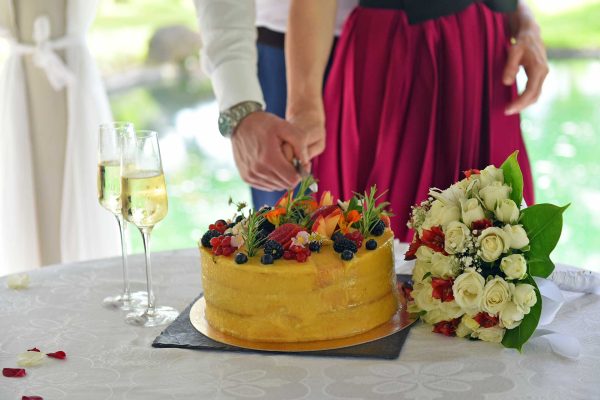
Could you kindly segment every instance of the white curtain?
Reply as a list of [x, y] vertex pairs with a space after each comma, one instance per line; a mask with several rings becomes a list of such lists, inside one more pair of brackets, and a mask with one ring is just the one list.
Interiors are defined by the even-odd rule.
[[[0, 275], [16, 272], [39, 267], [41, 262], [39, 243], [47, 238], [39, 237], [36, 216], [40, 212], [60, 212], [60, 246], [62, 262], [104, 257], [118, 254], [117, 233], [116, 223], [109, 213], [98, 205], [96, 194], [96, 166], [97, 130], [99, 123], [112, 120], [106, 94], [100, 77], [85, 41], [85, 35], [94, 18], [97, 0], [68, 0], [66, 14], [66, 34], [64, 40], [56, 39], [38, 46], [18, 43], [16, 23], [13, 12], [5, 11], [0, 17], [0, 31], [12, 44], [11, 53], [0, 74]], [[26, 81], [22, 57], [37, 57], [41, 60], [40, 65], [57, 91], [66, 90], [67, 102], [67, 125], [66, 144], [62, 141], [58, 145], [66, 146], [65, 152], [63, 186], [56, 189], [62, 191], [62, 205], [60, 210], [45, 210], [43, 204], [36, 204], [29, 125], [31, 116], [27, 100]], [[56, 60], [46, 51], [54, 46], [65, 50], [65, 65], [56, 65]], [[43, 15], [34, 22], [44, 30]], [[30, 95], [35, 95], [35, 88], [29, 88]], [[21, 31], [30, 27], [18, 27]]]

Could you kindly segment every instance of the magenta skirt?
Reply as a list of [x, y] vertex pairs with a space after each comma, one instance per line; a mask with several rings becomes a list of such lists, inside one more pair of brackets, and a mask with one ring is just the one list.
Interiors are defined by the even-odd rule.
[[315, 161], [313, 169], [321, 187], [342, 198], [348, 198], [355, 192], [361, 192], [376, 184], [379, 190], [388, 190], [384, 198], [390, 202], [393, 212], [392, 225], [397, 237], [407, 241], [411, 236], [406, 226], [411, 206], [425, 199], [430, 187], [445, 188], [463, 177], [463, 171], [492, 164], [499, 166], [509, 154], [518, 149], [525, 182], [524, 196], [528, 204], [533, 204], [533, 188], [530, 167], [521, 133], [519, 116], [504, 116], [504, 110], [507, 104], [517, 96], [516, 88], [502, 85], [502, 76], [510, 39], [506, 16], [477, 3], [456, 14], [409, 26], [405, 13], [401, 11], [357, 7], [349, 17], [339, 41], [325, 91], [326, 131], [326, 149]]

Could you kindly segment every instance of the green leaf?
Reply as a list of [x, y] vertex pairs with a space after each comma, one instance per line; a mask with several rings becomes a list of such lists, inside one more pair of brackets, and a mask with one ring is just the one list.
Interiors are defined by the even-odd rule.
[[501, 168], [503, 171], [504, 179], [505, 183], [512, 187], [510, 197], [517, 205], [519, 207], [521, 206], [523, 194], [523, 176], [518, 161], [517, 162], [518, 151], [516, 151], [507, 158], [501, 166]]
[[527, 256], [530, 274], [546, 278], [554, 270], [554, 265], [550, 259], [550, 254], [558, 242], [561, 234], [563, 221], [562, 214], [570, 206], [568, 205], [561, 207], [550, 204], [538, 204], [529, 207], [522, 211], [520, 222], [527, 233], [530, 243], [530, 249]]
[[542, 308], [542, 299], [537, 285], [532, 277], [528, 276], [524, 281], [534, 286], [537, 300], [536, 304], [530, 309], [530, 313], [525, 316], [519, 326], [513, 329], [506, 331], [502, 343], [504, 347], [517, 349], [520, 352], [523, 346], [534, 332], [538, 325]]

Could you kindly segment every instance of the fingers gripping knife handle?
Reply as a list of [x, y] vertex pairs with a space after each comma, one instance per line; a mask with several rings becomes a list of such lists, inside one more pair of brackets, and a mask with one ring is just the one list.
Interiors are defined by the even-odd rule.
[[282, 150], [285, 156], [292, 164], [298, 174], [303, 178], [307, 177], [310, 174], [306, 170], [302, 163], [295, 155], [292, 146], [288, 143], [284, 143], [282, 146]]

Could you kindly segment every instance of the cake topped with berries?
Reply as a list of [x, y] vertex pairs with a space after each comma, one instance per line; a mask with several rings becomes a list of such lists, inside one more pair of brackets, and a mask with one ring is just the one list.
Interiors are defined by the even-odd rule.
[[387, 203], [379, 202], [375, 186], [369, 192], [356, 195], [348, 201], [335, 200], [329, 192], [324, 192], [317, 202], [315, 181], [310, 177], [302, 182], [296, 193], [289, 191], [274, 206], [246, 211], [245, 204], [234, 203], [238, 210], [230, 220], [221, 219], [210, 225], [200, 242], [206, 319], [213, 328], [235, 337], [259, 342], [294, 342], [324, 340], [353, 336], [370, 330], [388, 321], [397, 312], [398, 300], [393, 262], [393, 233], [389, 228], [389, 215], [386, 209]]

